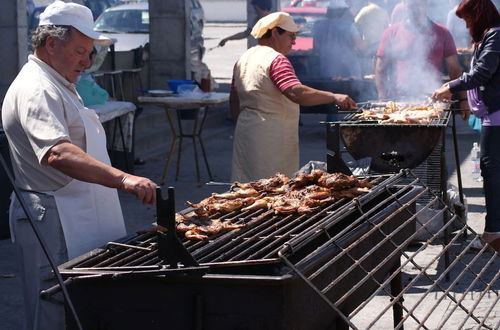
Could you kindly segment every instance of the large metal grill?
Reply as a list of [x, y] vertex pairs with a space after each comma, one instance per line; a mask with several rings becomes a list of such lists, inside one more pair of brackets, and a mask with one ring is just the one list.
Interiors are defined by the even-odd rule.
[[[350, 201], [343, 200], [328, 206], [313, 215], [293, 216], [279, 216], [268, 212], [234, 213], [223, 216], [235, 222], [247, 222], [247, 227], [196, 242], [184, 240], [181, 245], [189, 251], [188, 256], [162, 256], [161, 239], [153, 233], [141, 235], [120, 243], [111, 243], [105, 248], [95, 250], [60, 267], [61, 272], [66, 278], [84, 328], [121, 329], [279, 329], [373, 329], [404, 328], [442, 329], [475, 328], [496, 329], [500, 324], [500, 316], [498, 311], [499, 265], [498, 253], [488, 252], [486, 248], [476, 254], [470, 254], [470, 243], [462, 240], [464, 233], [471, 232], [472, 242], [479, 237], [436, 196], [418, 209], [415, 202], [423, 195], [432, 193], [409, 170], [396, 174], [367, 177], [376, 184], [370, 193]], [[445, 224], [437, 234], [431, 234], [426, 227], [439, 218]], [[416, 245], [411, 243], [423, 232], [430, 234], [429, 239]], [[441, 235], [455, 230], [453, 235]]]

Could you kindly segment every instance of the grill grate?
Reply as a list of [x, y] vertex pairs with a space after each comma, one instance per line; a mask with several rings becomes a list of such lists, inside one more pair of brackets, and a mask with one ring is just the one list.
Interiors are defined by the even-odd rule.
[[357, 118], [356, 115], [358, 113], [353, 113], [345, 115], [341, 122], [342, 126], [361, 126], [366, 127], [377, 126], [387, 126], [391, 127], [393, 126], [416, 127], [422, 127], [420, 126], [429, 127], [445, 127], [448, 125], [450, 117], [450, 111], [442, 111], [440, 118], [431, 119], [429, 123], [392, 123], [379, 123], [379, 121], [375, 119], [369, 119]]
[[[409, 212], [410, 219], [387, 232], [383, 225], [391, 221], [391, 215], [380, 222], [370, 222], [370, 229], [364, 236], [379, 235], [383, 238], [366, 252], [358, 253], [363, 240], [344, 243], [345, 239], [339, 236], [333, 237], [322, 249], [337, 249], [340, 253], [312, 273], [308, 273], [300, 269], [303, 261], [296, 263], [290, 261], [294, 248], [294, 241], [289, 242], [280, 253], [282, 260], [308, 283], [339, 316], [340, 323], [353, 329], [386, 329], [390, 328], [457, 329], [467, 328], [496, 329], [500, 327], [499, 297], [500, 279], [500, 264], [499, 253], [489, 251], [485, 248], [475, 254], [471, 250], [471, 244], [480, 237], [456, 215], [451, 213], [447, 206], [433, 192], [426, 188], [415, 198], [420, 201], [422, 196], [432, 193], [433, 197], [425, 207], [417, 211], [407, 207], [404, 212]], [[385, 243], [389, 244], [393, 250], [386, 258], [392, 258], [402, 251], [401, 258], [391, 272], [382, 278], [375, 276], [382, 264], [371, 269], [364, 266], [367, 262]], [[349, 306], [348, 301], [365, 282], [373, 282], [376, 288], [359, 306]], [[403, 241], [399, 241], [398, 232], [404, 230], [408, 221], [415, 221], [421, 227]], [[333, 277], [327, 273], [328, 267], [344, 257], [348, 260], [348, 266], [343, 267], [341, 273]], [[445, 220], [444, 226], [435, 234], [428, 230], [429, 225], [440, 217]], [[345, 280], [354, 277], [353, 288], [340, 296], [335, 293], [344, 289]], [[431, 237], [428, 240], [404, 249], [423, 232]], [[434, 215], [430, 218], [422, 216], [426, 210], [432, 209]], [[462, 237], [468, 231], [472, 232], [470, 241], [463, 241]], [[458, 224], [460, 229], [447, 237], [448, 233]], [[446, 253], [452, 254], [451, 263], [445, 261]], [[371, 218], [368, 213], [363, 213], [367, 220]], [[416, 178], [413, 185], [421, 181]], [[316, 251], [319, 255], [323, 251]], [[318, 281], [319, 276], [324, 278]], [[436, 203], [439, 207], [436, 211]]]
[[[448, 124], [451, 116], [451, 112], [448, 108], [441, 112], [440, 118], [431, 119], [430, 123], [403, 123], [380, 123], [378, 120], [374, 119], [357, 118], [356, 116], [360, 111], [364, 110], [369, 110], [381, 107], [381, 101], [369, 101], [363, 103], [359, 112], [349, 113], [345, 115], [340, 123], [344, 126], [352, 126], [350, 125], [359, 126], [401, 126], [409, 127], [416, 126], [422, 126], [431, 127], [435, 126], [440, 127], [446, 127]], [[449, 105], [443, 104], [444, 107], [449, 107]], [[419, 105], [421, 103], [414, 103]]]
[[[286, 242], [298, 236], [302, 236], [304, 232], [312, 231], [323, 223], [328, 223], [339, 214], [352, 209], [352, 202], [345, 199], [341, 199], [323, 208], [318, 212], [313, 214], [284, 216], [275, 214], [271, 211], [260, 210], [243, 212], [236, 211], [224, 215], [216, 214], [211, 217], [230, 221], [237, 224], [246, 223], [245, 227], [239, 230], [230, 231], [213, 236], [208, 240], [199, 241], [183, 240], [183, 244], [191, 255], [200, 263], [217, 263], [251, 261], [259, 262], [266, 261], [279, 261], [278, 252]], [[134, 238], [126, 242], [127, 247], [119, 246], [112, 246], [96, 255], [94, 254], [72, 266], [72, 270], [111, 268], [143, 266], [162, 265], [158, 253], [158, 247], [155, 233], [147, 233]], [[373, 183], [375, 192], [387, 183], [392, 181], [391, 175], [375, 175], [363, 179]], [[368, 202], [375, 195], [371, 193], [358, 197], [357, 202]], [[397, 176], [396, 180], [401, 181], [404, 176]]]

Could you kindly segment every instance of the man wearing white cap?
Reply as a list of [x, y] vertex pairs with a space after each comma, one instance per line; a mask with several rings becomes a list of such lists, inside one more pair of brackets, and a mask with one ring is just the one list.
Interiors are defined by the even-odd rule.
[[[56, 263], [60, 264], [113, 240], [126, 236], [125, 227], [116, 189], [133, 194], [144, 203], [155, 204], [155, 185], [150, 179], [130, 175], [110, 166], [106, 148], [104, 131], [94, 111], [85, 108], [73, 85], [90, 62], [89, 56], [95, 43], [105, 43], [110, 41], [92, 30], [94, 24], [91, 12], [88, 8], [77, 4], [55, 1], [40, 16], [40, 23], [32, 38], [33, 45], [35, 50], [7, 91], [2, 108], [2, 121], [9, 143], [17, 186], [21, 189], [42, 234]], [[61, 302], [39, 300], [39, 292], [55, 284], [49, 265], [17, 200], [13, 198], [10, 211], [11, 234], [19, 253], [20, 267], [23, 284], [27, 329], [64, 329], [64, 310]]]
[[288, 54], [294, 44], [298, 28], [290, 15], [283, 12], [274, 12], [260, 19], [255, 25], [251, 33], [258, 41], [258, 45], [247, 50], [238, 61], [234, 67], [230, 101], [231, 112], [237, 120], [234, 137], [232, 165], [232, 181], [246, 182], [272, 176], [279, 171], [288, 176], [299, 169], [299, 141], [298, 137], [299, 105], [310, 106], [333, 103], [345, 109], [355, 108], [355, 103], [349, 96], [314, 89], [300, 83], [289, 61], [284, 55]]

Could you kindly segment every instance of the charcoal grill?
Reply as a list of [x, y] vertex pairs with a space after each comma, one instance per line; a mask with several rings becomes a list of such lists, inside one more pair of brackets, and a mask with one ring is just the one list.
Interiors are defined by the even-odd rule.
[[[396, 174], [376, 175], [364, 178], [376, 184], [371, 192], [351, 201], [340, 200], [311, 215], [294, 215], [282, 216], [262, 211], [234, 212], [221, 217], [236, 223], [247, 223], [246, 227], [214, 236], [204, 241], [181, 240], [180, 246], [162, 251], [167, 245], [161, 243], [161, 234], [151, 233], [141, 235], [92, 251], [59, 267], [65, 278], [84, 329], [334, 329], [358, 328], [358, 322], [386, 322], [386, 311], [391, 309], [389, 326], [400, 327], [411, 322], [421, 324], [424, 329], [433, 329], [434, 320], [403, 304], [403, 295], [409, 295], [414, 288], [422, 286], [422, 278], [432, 283], [430, 292], [438, 291], [452, 301], [457, 313], [466, 314], [465, 320], [491, 328], [489, 319], [493, 305], [488, 313], [478, 313], [448, 291], [451, 286], [444, 287], [440, 280], [428, 274], [428, 265], [417, 264], [418, 252], [405, 252], [406, 248], [418, 233], [415, 225], [419, 220], [414, 202], [429, 190], [408, 170]], [[488, 298], [491, 291], [498, 302], [498, 292], [494, 291], [499, 276], [484, 280], [484, 274], [472, 271], [474, 282], [487, 284]], [[383, 298], [376, 309], [381, 314], [374, 319], [366, 316], [362, 309], [376, 298]], [[158, 210], [158, 223], [171, 222], [174, 210]], [[419, 271], [416, 275], [406, 276], [408, 264]], [[498, 257], [495, 253], [488, 263], [494, 267]], [[174, 205], [171, 197], [158, 205]], [[450, 220], [443, 230], [458, 218], [450, 214]], [[461, 273], [470, 274], [473, 263]], [[443, 203], [440, 214], [449, 212]], [[421, 224], [421, 230], [426, 230], [426, 223]], [[437, 196], [431, 203], [439, 203]], [[452, 265], [461, 263], [457, 258]], [[404, 286], [410, 281], [411, 287]]]
[[392, 123], [382, 124], [376, 120], [356, 118], [356, 113], [347, 114], [342, 121], [329, 126], [327, 139], [333, 141], [328, 144], [338, 147], [339, 143], [335, 141], [341, 138], [348, 152], [356, 159], [371, 157], [371, 168], [375, 171], [381, 173], [397, 172], [404, 168], [414, 168], [423, 162], [431, 153], [443, 137], [445, 129], [448, 125], [451, 111], [443, 111], [440, 118], [432, 119], [430, 123], [422, 124], [396, 124]]
[[[227, 214], [223, 219], [248, 224], [245, 228], [228, 232], [204, 241], [183, 240], [182, 245], [196, 262], [184, 261], [184, 256], [178, 256], [178, 263], [173, 265], [170, 251], [162, 251], [161, 240], [156, 233], [145, 234], [107, 248], [95, 250], [60, 267], [61, 272], [66, 279], [70, 279], [69, 290], [77, 306], [83, 328], [123, 329], [128, 328], [160, 328], [169, 326], [173, 329], [322, 329], [335, 324], [337, 317], [314, 291], [291, 270], [284, 259], [293, 264], [304, 274], [320, 274], [314, 281], [323, 282], [332, 275], [353, 265], [345, 256], [326, 270], [321, 269], [326, 260], [340, 253], [339, 246], [347, 246], [365, 236], [365, 243], [356, 248], [356, 254], [361, 256], [382, 238], [376, 233], [369, 233], [371, 222], [389, 230], [402, 226], [397, 235], [400, 243], [415, 232], [414, 221], [406, 221], [410, 213], [404, 210], [415, 207], [413, 202], [423, 188], [412, 185], [398, 185], [404, 174], [392, 176], [374, 176], [367, 179], [376, 184], [373, 191], [353, 201], [341, 200], [312, 215], [299, 215], [280, 216], [261, 211]], [[364, 267], [371, 269], [378, 268], [373, 275], [380, 280], [395, 267], [404, 245], [388, 258], [393, 249], [385, 241], [370, 260], [363, 263]], [[374, 289], [369, 281], [341, 306], [343, 311], [359, 304], [358, 299]], [[334, 290], [334, 296], [344, 293], [356, 283], [359, 278], [351, 277], [342, 281], [344, 290]], [[338, 246], [331, 243], [330, 239], [336, 236]], [[131, 300], [142, 303], [131, 305]], [[147, 313], [143, 318], [137, 315]]]

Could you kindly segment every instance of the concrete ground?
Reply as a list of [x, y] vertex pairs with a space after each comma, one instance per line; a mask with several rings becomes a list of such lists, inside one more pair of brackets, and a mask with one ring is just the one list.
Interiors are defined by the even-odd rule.
[[[16, 330], [21, 328], [23, 317], [21, 287], [17, 269], [16, 258], [13, 247], [9, 240], [0, 240], [0, 330]], [[227, 107], [212, 110], [209, 115], [210, 119], [203, 135], [209, 163], [212, 171], [214, 181], [228, 182], [230, 177], [233, 124], [227, 117]], [[485, 210], [481, 183], [472, 181], [469, 165], [470, 150], [474, 141], [478, 141], [478, 135], [459, 119], [457, 123], [458, 139], [458, 146], [464, 191], [467, 198], [468, 211], [467, 222], [469, 226], [479, 233], [483, 231]], [[185, 200], [196, 202], [214, 192], [224, 192], [228, 187], [220, 186], [198, 185], [196, 181], [192, 142], [186, 141], [183, 150], [179, 181], [174, 180], [175, 161], [171, 165], [167, 181], [164, 187], [175, 186], [177, 210], [183, 209]], [[319, 114], [303, 115], [300, 130], [301, 165], [313, 160], [324, 161], [326, 152], [325, 137], [325, 128], [319, 122], [325, 119], [325, 115]], [[128, 232], [132, 233], [139, 229], [147, 228], [154, 221], [155, 211], [154, 207], [143, 205], [130, 196], [121, 194], [120, 196]], [[144, 165], [136, 166], [135, 174], [146, 176], [156, 182], [160, 181], [169, 140], [166, 140], [158, 145], [158, 153], [140, 155], [147, 161]], [[449, 174], [448, 182], [457, 185], [456, 171], [451, 134], [451, 129], [447, 129], [447, 138], [446, 161]], [[497, 300], [500, 284], [497, 279], [492, 289], [488, 293], [488, 301], [493, 310], [489, 324], [500, 325], [500, 308]], [[220, 35], [212, 35], [207, 42], [207, 48], [216, 44]], [[367, 320], [377, 311], [376, 303], [362, 318]], [[208, 176], [203, 164], [200, 163], [203, 182], [208, 181]], [[493, 265], [493, 275], [498, 274], [500, 268], [497, 257]], [[391, 324], [384, 323], [375, 325], [372, 329], [387, 329]], [[427, 255], [430, 259], [438, 251], [430, 249]], [[218, 48], [213, 51], [224, 53], [225, 49]], [[482, 258], [492, 257], [490, 253]], [[221, 73], [220, 78], [228, 78], [227, 74], [223, 77]], [[365, 328], [360, 320], [360, 328]], [[446, 329], [457, 329], [451, 326]], [[405, 328], [415, 328], [410, 325]], [[150, 111], [159, 111], [152, 108]], [[218, 77], [217, 73], [213, 76]]]

